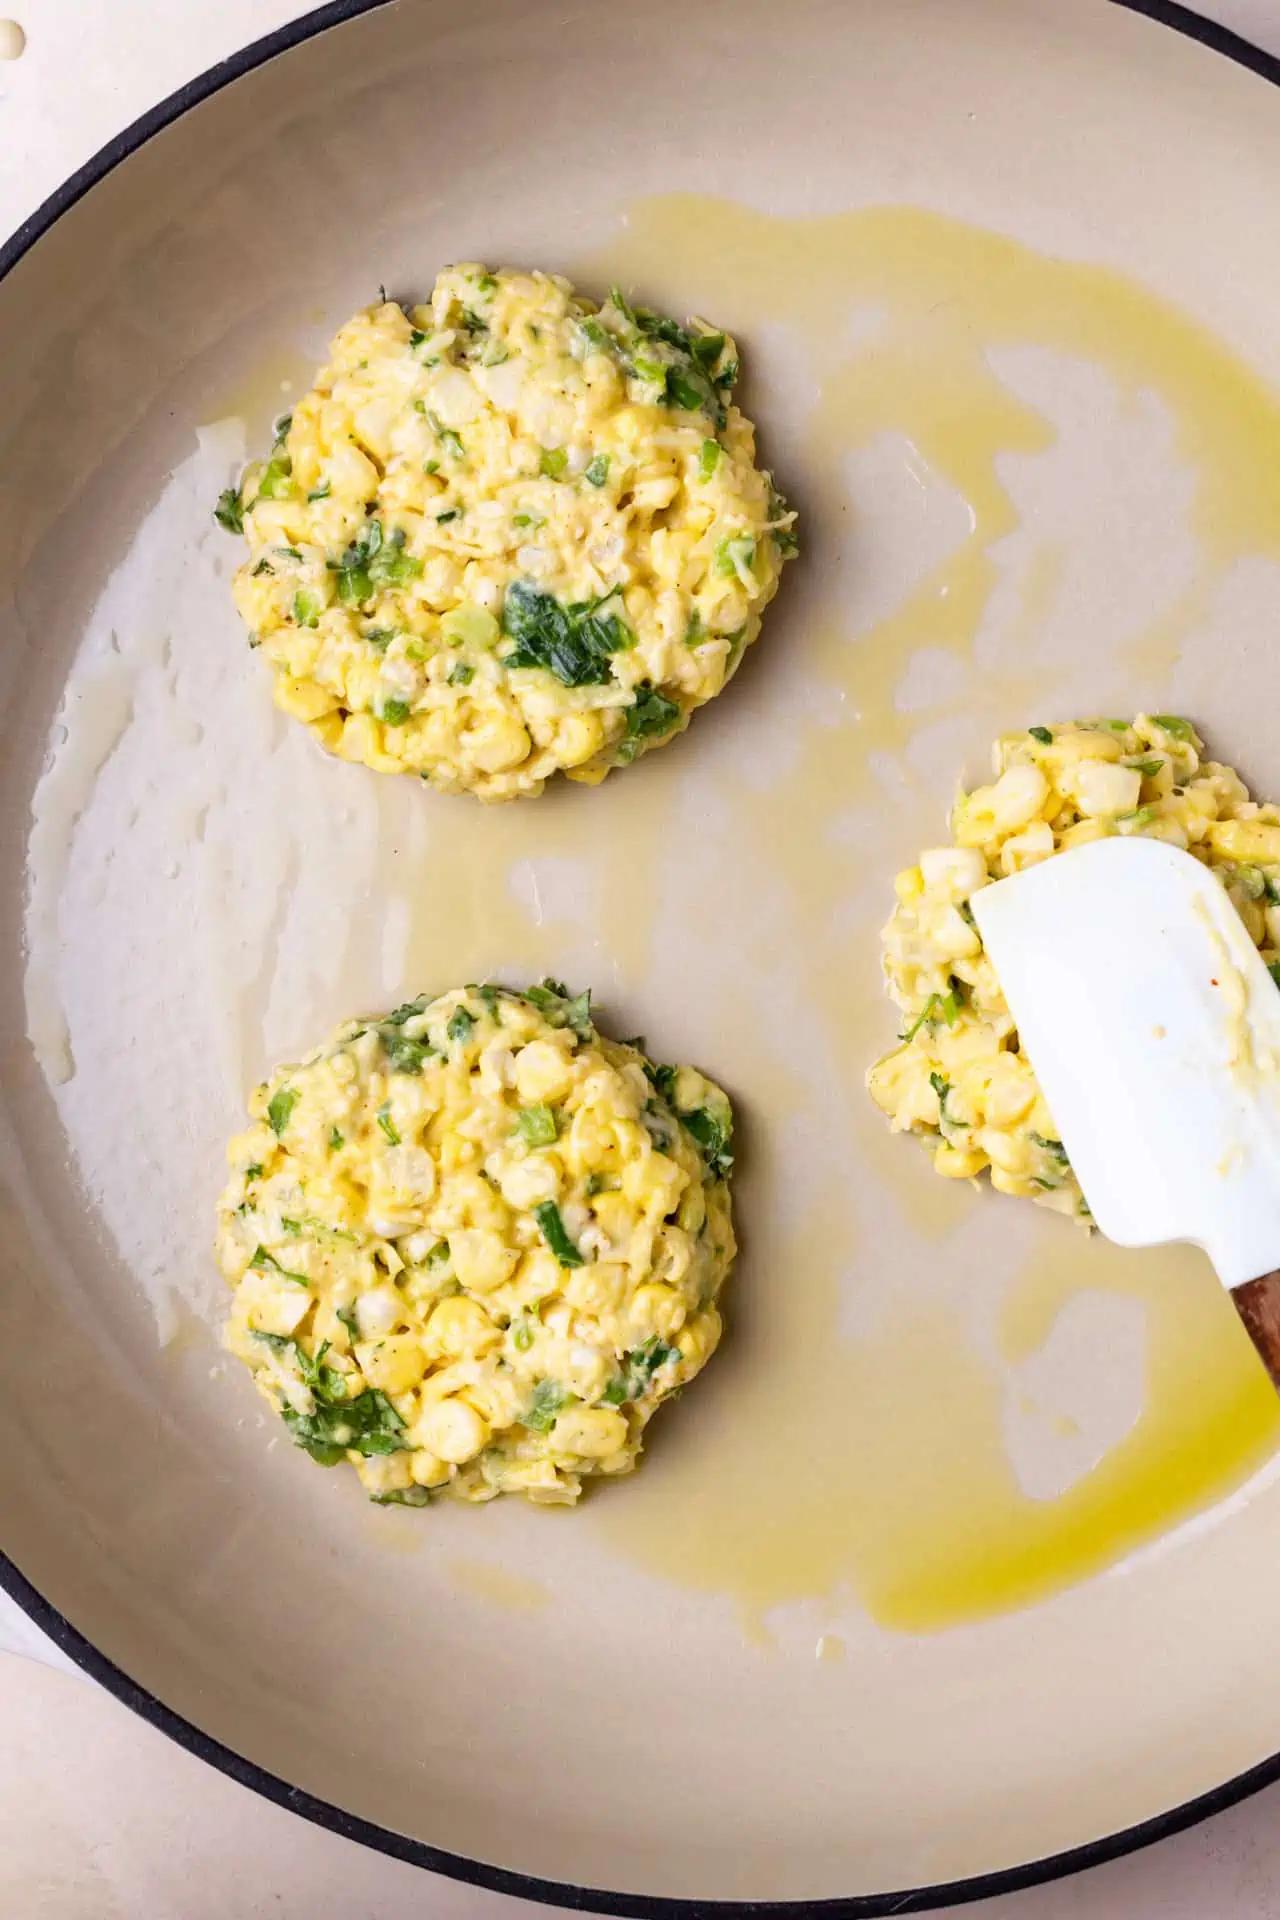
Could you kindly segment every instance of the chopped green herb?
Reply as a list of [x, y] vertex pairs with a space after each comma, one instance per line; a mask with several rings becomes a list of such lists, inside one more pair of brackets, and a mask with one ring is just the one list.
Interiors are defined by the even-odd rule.
[[429, 1505], [432, 1495], [431, 1489], [418, 1483], [405, 1488], [398, 1488], [371, 1494], [370, 1498], [373, 1504], [421, 1508]]
[[214, 510], [215, 520], [228, 532], [238, 534], [243, 532], [243, 502], [239, 485], [226, 488], [219, 494]]
[[606, 1388], [603, 1397], [606, 1403], [613, 1406], [620, 1406], [642, 1397], [656, 1372], [662, 1367], [680, 1358], [679, 1350], [657, 1336], [653, 1337], [627, 1355], [624, 1370], [612, 1380]]
[[589, 316], [580, 320], [578, 324], [579, 332], [583, 340], [592, 348], [608, 350], [613, 343], [612, 337], [595, 316]]
[[[799, 540], [793, 524], [782, 525], [772, 524], [770, 531], [779, 554], [785, 557], [795, 556], [799, 551]], [[769, 517], [771, 524], [788, 517], [790, 512], [786, 499], [770, 478], [769, 487]]]
[[501, 629], [515, 643], [503, 662], [509, 669], [538, 667], [553, 674], [566, 686], [604, 685], [612, 678], [611, 656], [634, 645], [634, 637], [617, 612], [601, 612], [604, 601], [565, 603], [525, 582], [515, 582], [506, 590]]
[[257, 562], [252, 570], [252, 577], [269, 576], [274, 576], [275, 570], [269, 560], [264, 557]]
[[465, 1044], [476, 1023], [474, 1015], [464, 1006], [459, 1005], [452, 1014], [448, 1022], [446, 1031], [449, 1039], [456, 1044]]
[[718, 541], [715, 551], [715, 571], [722, 577], [737, 577], [745, 582], [752, 580], [751, 571], [755, 556], [756, 544], [754, 537], [746, 534], [724, 536]]
[[1155, 758], [1141, 760], [1130, 760], [1127, 764], [1133, 770], [1138, 771], [1143, 778], [1154, 778], [1165, 764], [1163, 759]]
[[452, 508], [435, 516], [435, 524], [440, 525], [454, 521], [461, 517], [461, 509]]
[[568, 457], [567, 451], [562, 448], [549, 449], [543, 448], [540, 453], [539, 465], [541, 474], [547, 477], [558, 478], [564, 471], [567, 465]]
[[389, 1143], [394, 1147], [401, 1145], [401, 1137], [391, 1118], [389, 1102], [385, 1102], [378, 1110], [377, 1117], [378, 1124]]
[[329, 497], [331, 493], [331, 484], [327, 478], [319, 485], [308, 492], [307, 499], [309, 503], [317, 502]]
[[677, 727], [681, 717], [681, 708], [651, 687], [641, 686], [636, 692], [633, 704], [627, 709], [625, 736], [615, 751], [615, 761], [619, 764], [630, 764], [642, 750], [642, 741], [662, 737]]
[[257, 1162], [252, 1162], [244, 1169], [244, 1177], [248, 1182], [262, 1177], [264, 1170], [263, 1164]]
[[538, 985], [527, 988], [525, 996], [551, 1026], [558, 1028], [570, 1027], [581, 1039], [591, 1038], [594, 1031], [591, 1014], [591, 990], [587, 988], [574, 997], [562, 982], [547, 978]]
[[489, 985], [469, 985], [468, 991], [474, 993], [481, 1001], [491, 1018], [497, 1019], [500, 990]]
[[725, 333], [713, 331], [692, 337], [690, 344], [693, 356], [704, 368], [711, 369], [718, 360], [726, 344]]
[[396, 635], [396, 629], [387, 627], [372, 627], [365, 630], [364, 639], [379, 652], [385, 652], [390, 642]]
[[427, 996], [422, 995], [411, 1001], [403, 1003], [386, 1016], [384, 1025], [396, 1027], [404, 1025], [409, 1020], [418, 1016], [424, 1012], [427, 1004]]
[[562, 1267], [575, 1268], [584, 1265], [583, 1257], [566, 1230], [558, 1207], [555, 1202], [549, 1200], [541, 1203], [532, 1210], [548, 1246]]
[[429, 411], [427, 416], [430, 425], [437, 438], [446, 451], [459, 460], [465, 457], [464, 444], [456, 431], [445, 426], [436, 413]]
[[1119, 827], [1124, 827], [1133, 832], [1139, 831], [1156, 817], [1156, 809], [1152, 806], [1145, 806], [1140, 808], [1120, 813], [1115, 816], [1115, 824]]
[[695, 646], [708, 637], [699, 608], [695, 607], [690, 610], [683, 636], [684, 645]]
[[585, 1191], [588, 1198], [592, 1198], [601, 1192], [610, 1190], [608, 1181], [605, 1175], [598, 1173], [592, 1173], [588, 1178]]
[[[403, 1422], [384, 1393], [369, 1388], [351, 1400], [339, 1396], [336, 1387], [329, 1393], [309, 1380], [316, 1408], [311, 1415], [300, 1414], [287, 1404], [280, 1410], [296, 1444], [304, 1448], [322, 1465], [336, 1465], [350, 1449], [366, 1457], [385, 1455], [407, 1448]], [[339, 1383], [344, 1378], [331, 1369], [323, 1370]]]
[[448, 684], [452, 686], [459, 686], [464, 687], [470, 685], [474, 679], [475, 670], [473, 666], [465, 662], [457, 662], [448, 675]]
[[379, 1028], [379, 1035], [391, 1070], [413, 1076], [419, 1075], [428, 1059], [434, 1056], [434, 1051], [426, 1041], [410, 1038], [399, 1028], [388, 1023]]
[[610, 457], [606, 454], [596, 454], [591, 460], [584, 472], [584, 478], [588, 483], [597, 488], [603, 487], [607, 479], [610, 466]]
[[1034, 1144], [1052, 1158], [1064, 1166], [1069, 1164], [1068, 1156], [1062, 1142], [1056, 1139], [1049, 1139], [1032, 1132], [1031, 1137]]
[[533, 1344], [535, 1336], [532, 1325], [526, 1317], [513, 1322], [511, 1328], [513, 1344], [517, 1351], [525, 1352], [529, 1350]]
[[311, 628], [317, 627], [321, 610], [321, 602], [318, 595], [308, 590], [300, 589], [294, 594], [292, 605], [293, 617], [299, 626]]
[[294, 1109], [300, 1097], [296, 1090], [288, 1086], [278, 1089], [269, 1102], [267, 1108], [267, 1121], [277, 1138], [282, 1137]]
[[478, 291], [487, 293], [496, 290], [498, 280], [490, 273], [486, 271], [472, 277], [473, 283]]
[[543, 1103], [519, 1109], [515, 1117], [515, 1130], [528, 1146], [535, 1148], [548, 1146], [554, 1143], [559, 1132], [555, 1114], [551, 1108]]
[[1030, 736], [1045, 747], [1053, 744], [1054, 735], [1050, 729], [1042, 726], [1034, 726], [1029, 729]]
[[703, 439], [699, 453], [698, 467], [700, 477], [705, 480], [711, 478], [719, 467], [722, 456], [722, 449], [718, 441], [711, 438]]
[[1280, 960], [1273, 960], [1267, 964], [1267, 969], [1273, 981], [1280, 987]]
[[311, 1284], [307, 1277], [285, 1269], [273, 1254], [259, 1244], [249, 1262], [250, 1269], [274, 1272], [293, 1284], [306, 1288]]
[[410, 702], [396, 698], [384, 700], [378, 716], [386, 726], [397, 727], [406, 724], [411, 714]]
[[691, 411], [697, 410], [704, 405], [706, 396], [704, 384], [690, 379], [673, 366], [666, 373], [666, 397], [682, 410]]
[[1190, 722], [1183, 717], [1170, 715], [1153, 715], [1154, 724], [1171, 737], [1179, 741], [1190, 742], [1194, 740], [1194, 730]]
[[536, 1432], [545, 1433], [551, 1430], [560, 1412], [573, 1400], [574, 1396], [557, 1382], [545, 1379], [538, 1382], [534, 1390], [531, 1403], [522, 1420], [524, 1426]]
[[291, 490], [292, 461], [287, 453], [274, 453], [264, 468], [258, 481], [256, 499], [270, 499], [287, 497]]
[[330, 1130], [328, 1141], [328, 1148], [331, 1153], [341, 1150], [344, 1144], [344, 1137], [337, 1127], [333, 1126]]
[[935, 1026], [940, 1018], [949, 1026], [954, 1026], [958, 1018], [963, 988], [953, 978], [947, 994], [930, 994], [921, 1013], [909, 1029], [899, 1036], [903, 1044], [909, 1044], [925, 1024]]

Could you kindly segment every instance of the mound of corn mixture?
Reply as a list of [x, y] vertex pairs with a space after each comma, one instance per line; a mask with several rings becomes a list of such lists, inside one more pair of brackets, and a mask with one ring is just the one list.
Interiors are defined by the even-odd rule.
[[235, 596], [252, 641], [273, 667], [275, 700], [338, 756], [493, 800], [536, 795], [557, 769], [588, 783], [673, 737], [723, 687], [756, 634], [786, 558], [795, 551], [794, 516], [755, 462], [754, 428], [730, 400], [739, 360], [732, 338], [695, 319], [685, 326], [627, 302], [619, 290], [599, 309], [558, 276], [461, 265], [441, 273], [429, 303], [407, 310], [385, 299], [343, 326], [313, 387], [278, 426], [275, 447], [218, 500], [217, 519], [247, 536], [251, 556], [236, 576]]
[[548, 981], [523, 993], [476, 986], [410, 1002], [378, 1020], [349, 1022], [301, 1064], [280, 1068], [251, 1098], [252, 1127], [229, 1143], [232, 1178], [219, 1204], [218, 1259], [234, 1293], [226, 1338], [301, 1447], [323, 1466], [349, 1460], [375, 1501], [421, 1506], [436, 1492], [475, 1502], [514, 1492], [542, 1502], [574, 1502], [587, 1475], [628, 1473], [636, 1464], [646, 1423], [661, 1403], [702, 1369], [721, 1337], [717, 1299], [735, 1254], [729, 1195], [732, 1116], [727, 1096], [691, 1068], [654, 1067], [636, 1043], [616, 1044], [595, 1031], [589, 999]]
[[1202, 758], [1203, 744], [1187, 720], [1175, 716], [1139, 717], [1132, 724], [1118, 719], [1033, 729], [1001, 738], [993, 751], [995, 782], [960, 798], [951, 816], [952, 845], [927, 851], [894, 882], [898, 904], [882, 935], [887, 990], [905, 1015], [899, 1046], [870, 1069], [868, 1088], [895, 1128], [921, 1135], [940, 1175], [969, 1179], [988, 1170], [994, 1187], [1088, 1221], [1088, 1212], [967, 905], [976, 889], [1071, 847], [1111, 834], [1142, 834], [1189, 850], [1219, 877], [1272, 971], [1280, 976], [1280, 808], [1255, 805], [1235, 771]]

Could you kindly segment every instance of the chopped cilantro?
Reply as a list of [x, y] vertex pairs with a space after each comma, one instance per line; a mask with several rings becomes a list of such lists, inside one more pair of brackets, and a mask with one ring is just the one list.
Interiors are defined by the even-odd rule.
[[306, 1288], [311, 1284], [307, 1277], [285, 1269], [273, 1254], [260, 1244], [255, 1250], [249, 1262], [250, 1268], [266, 1272], [275, 1272], [282, 1278], [296, 1285]]
[[243, 532], [243, 502], [239, 485], [226, 488], [219, 494], [214, 510], [215, 520], [228, 532], [238, 534]]
[[618, 613], [600, 611], [605, 602], [565, 603], [525, 582], [516, 581], [506, 590], [501, 629], [515, 643], [503, 662], [509, 668], [539, 668], [552, 673], [566, 686], [604, 685], [612, 678], [611, 656], [634, 645], [634, 637]]
[[539, 985], [527, 987], [525, 996], [551, 1026], [558, 1028], [570, 1027], [580, 1039], [589, 1039], [594, 1032], [591, 1014], [591, 990], [587, 988], [574, 997], [563, 983], [546, 977]]

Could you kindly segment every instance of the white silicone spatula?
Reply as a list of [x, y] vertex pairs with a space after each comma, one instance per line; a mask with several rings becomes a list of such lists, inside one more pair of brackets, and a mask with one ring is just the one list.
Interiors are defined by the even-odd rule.
[[1070, 1161], [1099, 1229], [1118, 1244], [1139, 1247], [1183, 1239], [1202, 1245], [1232, 1297], [1273, 1381], [1280, 1382], [1280, 993], [1224, 889], [1193, 856], [1152, 839], [1110, 838], [1067, 852], [973, 894], [970, 907]]

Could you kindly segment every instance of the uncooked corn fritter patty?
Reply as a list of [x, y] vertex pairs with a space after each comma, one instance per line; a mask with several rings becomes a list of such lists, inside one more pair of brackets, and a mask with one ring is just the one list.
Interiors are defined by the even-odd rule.
[[348, 1022], [302, 1063], [277, 1069], [251, 1098], [252, 1126], [229, 1143], [232, 1176], [219, 1205], [217, 1257], [234, 1292], [226, 1338], [301, 1447], [323, 1466], [350, 1461], [375, 1501], [422, 1506], [437, 1492], [477, 1503], [511, 1492], [542, 1502], [574, 1502], [587, 1476], [625, 1474], [635, 1466], [647, 1422], [664, 1400], [699, 1374], [721, 1337], [718, 1296], [735, 1254], [729, 1191], [733, 1115], [726, 1095], [694, 1069], [655, 1066], [635, 1044], [617, 1044], [596, 1031], [589, 1000], [549, 981], [521, 993], [484, 985], [413, 1001], [380, 1018]]
[[794, 517], [756, 462], [754, 427], [731, 401], [739, 356], [731, 337], [696, 319], [682, 326], [614, 294], [598, 308], [558, 276], [461, 265], [441, 273], [429, 303], [408, 308], [384, 299], [343, 326], [313, 387], [279, 425], [275, 448], [220, 497], [217, 518], [250, 543], [234, 592], [252, 641], [273, 669], [275, 700], [338, 756], [490, 800], [536, 795], [556, 770], [590, 783], [672, 738], [725, 684], [753, 639], [795, 542]]
[[904, 1015], [900, 1044], [869, 1071], [869, 1090], [896, 1130], [909, 1130], [924, 1140], [937, 1171], [948, 1178], [971, 1178], [988, 1171], [993, 1187], [1089, 1222], [1088, 1210], [967, 905], [976, 889], [1065, 850], [1108, 835], [1145, 835], [1190, 851], [1222, 882], [1264, 958], [1280, 980], [1280, 808], [1255, 803], [1233, 769], [1202, 758], [1203, 744], [1187, 719], [1164, 715], [1031, 728], [999, 739], [993, 753], [995, 781], [959, 798], [951, 818], [952, 845], [928, 850], [895, 880], [897, 904], [883, 935], [887, 988]]

